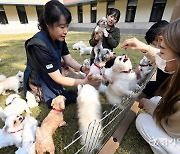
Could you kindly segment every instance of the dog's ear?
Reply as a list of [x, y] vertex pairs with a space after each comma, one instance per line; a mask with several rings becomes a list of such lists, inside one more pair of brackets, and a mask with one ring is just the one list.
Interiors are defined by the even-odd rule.
[[99, 25], [101, 20], [100, 19], [97, 23], [97, 25]]
[[4, 126], [3, 128], [4, 132], [8, 132], [9, 127], [8, 126]]
[[55, 101], [55, 99], [52, 99], [51, 106], [53, 106]]
[[61, 102], [60, 103], [60, 107], [61, 109], [65, 109], [65, 102], [63, 101]]
[[81, 90], [83, 86], [84, 85], [80, 85], [79, 83], [78, 88], [78, 92], [81, 91]]

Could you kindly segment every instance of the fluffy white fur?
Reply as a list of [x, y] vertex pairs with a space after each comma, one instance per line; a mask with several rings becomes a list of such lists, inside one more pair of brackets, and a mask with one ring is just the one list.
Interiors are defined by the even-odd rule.
[[[97, 56], [96, 56], [93, 64], [91, 65], [90, 69], [90, 73], [92, 73], [94, 75], [103, 75], [104, 73], [103, 68], [105, 65], [105, 64], [110, 58], [111, 57], [113, 56], [113, 52], [110, 51], [112, 50], [105, 48], [103, 49], [99, 49]], [[97, 67], [98, 66], [100, 67]]]
[[13, 94], [9, 95], [6, 101], [6, 104], [10, 104], [3, 110], [1, 106], [0, 108], [0, 116], [2, 120], [5, 120], [6, 117], [13, 114], [17, 114], [18, 115], [23, 113], [23, 111], [27, 111], [25, 112], [30, 113], [32, 112], [30, 111], [26, 101], [21, 98], [20, 97], [20, 96], [16, 94]]
[[147, 75], [148, 74], [151, 72], [152, 68], [152, 66], [150, 66], [150, 63], [148, 59], [144, 56], [140, 61], [140, 63], [138, 67], [141, 77], [141, 79], [137, 82], [143, 81]]
[[121, 103], [122, 98], [131, 94], [132, 94], [133, 90], [135, 90], [137, 86], [137, 81], [135, 72], [131, 72], [132, 66], [130, 59], [126, 56], [128, 55], [122, 55], [124, 56], [120, 56], [116, 57], [115, 61], [113, 66], [105, 71], [105, 75], [108, 80], [112, 82], [112, 84], [109, 84], [105, 93], [106, 95], [106, 97], [109, 103], [113, 105], [116, 104], [122, 109], [124, 108], [122, 104]]
[[23, 79], [24, 73], [20, 71], [14, 76], [9, 77], [2, 81], [0, 81], [0, 94], [5, 94], [6, 90], [12, 90], [16, 92], [17, 93], [18, 93], [18, 89], [19, 89], [23, 81]]
[[[82, 136], [81, 144], [84, 145], [85, 145], [85, 151], [88, 152], [93, 149], [98, 148], [98, 147], [100, 144], [100, 143], [99, 139], [102, 134], [102, 130], [101, 129], [102, 127], [100, 122], [99, 122], [101, 118], [101, 106], [98, 91], [92, 86], [87, 84], [85, 85], [78, 85], [78, 95], [77, 99], [78, 109], [78, 118], [80, 134], [84, 136]], [[89, 127], [89, 131], [88, 129]], [[87, 132], [88, 130], [88, 134]]]
[[[106, 29], [107, 23], [107, 18], [106, 17], [102, 17], [97, 23], [97, 26], [95, 28], [94, 33], [103, 32], [104, 36], [107, 37], [108, 37], [109, 34]], [[93, 51], [94, 49], [95, 57], [97, 56], [98, 49], [102, 49], [103, 48], [102, 44], [102, 40], [99, 40], [97, 44], [94, 48]]]
[[36, 154], [35, 149], [35, 141], [36, 137], [35, 139], [36, 130], [38, 123], [38, 121], [33, 117], [32, 117], [28, 114], [27, 114], [24, 121], [23, 122], [24, 127], [22, 137], [22, 147], [17, 148], [19, 149], [14, 153], [17, 154]]
[[22, 138], [23, 126], [22, 121], [23, 123], [23, 117], [18, 115], [11, 115], [7, 117], [5, 123], [4, 127], [1, 129], [0, 130], [0, 148], [6, 147], [8, 146], [15, 145], [17, 148], [21, 146]]
[[74, 49], [72, 50], [79, 50], [79, 49], [87, 47], [87, 45], [82, 41], [80, 41], [78, 42], [74, 44], [73, 44], [72, 48]]
[[4, 75], [0, 75], [0, 81], [2, 81], [6, 79], [6, 76]]
[[83, 55], [90, 55], [92, 51], [93, 47], [81, 47], [80, 50], [80, 56]]
[[33, 94], [29, 91], [27, 91], [26, 95], [27, 103], [29, 108], [33, 108], [37, 106], [38, 106], [38, 104], [35, 98], [34, 94]]

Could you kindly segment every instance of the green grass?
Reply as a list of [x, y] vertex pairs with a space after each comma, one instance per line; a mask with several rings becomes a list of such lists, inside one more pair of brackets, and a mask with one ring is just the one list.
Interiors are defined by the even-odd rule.
[[[24, 46], [25, 40], [33, 36], [33, 34], [9, 34], [7, 35], [0, 35], [0, 58], [4, 61], [0, 65], [0, 74], [4, 74], [8, 77], [16, 74], [19, 70], [24, 71], [25, 68], [26, 58]], [[74, 133], [78, 130], [77, 117], [77, 108], [76, 104], [72, 104], [67, 106], [64, 112], [65, 121], [67, 122], [67, 127], [62, 127], [58, 128], [53, 136], [56, 148], [56, 154], [66, 153], [62, 151], [62, 150], [66, 145], [72, 141], [74, 137], [73, 138]], [[137, 131], [133, 123], [127, 133], [123, 141], [121, 146], [116, 153], [152, 153], [147, 143], [145, 142]], [[82, 63], [85, 58], [89, 58], [88, 54], [84, 56], [79, 56], [79, 50], [72, 50], [72, 45], [77, 42], [81, 40], [85, 42], [88, 46], [88, 41], [90, 38], [91, 34], [86, 32], [69, 32], [66, 41], [68, 45], [71, 54], [73, 58], [77, 60], [78, 62]], [[125, 39], [133, 37], [129, 35], [124, 37], [124, 34], [121, 38], [121, 42], [119, 46], [114, 50], [118, 56], [125, 53], [130, 57], [134, 67], [138, 66], [139, 60], [142, 58], [142, 54], [138, 51], [124, 50], [120, 48], [121, 44]], [[33, 115], [35, 118], [41, 122], [46, 116], [50, 110], [47, 107], [45, 103], [41, 103], [39, 106], [32, 109]], [[12, 147], [4, 148], [0, 150], [0, 154], [11, 154], [15, 152], [17, 147]], [[105, 100], [103, 96], [101, 96], [101, 99], [103, 110], [108, 110], [112, 107], [110, 105], [106, 104]], [[0, 95], [0, 106], [4, 107], [6, 96]], [[78, 143], [71, 147], [71, 151], [67, 153], [72, 153], [78, 147]], [[143, 36], [135, 36], [140, 40], [144, 41]], [[0, 128], [4, 125], [2, 121], [0, 121]]]

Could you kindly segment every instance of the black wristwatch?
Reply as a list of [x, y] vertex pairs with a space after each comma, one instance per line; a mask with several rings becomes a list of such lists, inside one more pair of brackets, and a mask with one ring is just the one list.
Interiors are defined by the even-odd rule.
[[82, 67], [83, 69], [83, 64], [82, 66], [81, 64], [80, 71], [83, 72]]

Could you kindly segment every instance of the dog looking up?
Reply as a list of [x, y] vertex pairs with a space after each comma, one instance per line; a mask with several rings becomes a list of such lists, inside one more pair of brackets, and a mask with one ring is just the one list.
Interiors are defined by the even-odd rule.
[[99, 140], [102, 134], [102, 127], [100, 122], [101, 116], [101, 105], [99, 96], [99, 92], [92, 86], [88, 84], [84, 85], [78, 85], [78, 95], [77, 99], [78, 109], [78, 120], [80, 133], [82, 136], [81, 144], [84, 145], [85, 145], [85, 151], [91, 153], [90, 150], [92, 150], [96, 149], [100, 145], [100, 141]]
[[18, 115], [11, 115], [7, 117], [5, 123], [4, 127], [1, 129], [0, 130], [0, 149], [4, 147], [15, 145], [18, 149], [21, 145], [22, 139], [23, 126], [22, 121], [23, 123], [23, 117]]
[[17, 94], [18, 92], [18, 90], [23, 82], [23, 79], [24, 73], [20, 71], [14, 76], [9, 77], [2, 81], [0, 81], [0, 94], [6, 95], [6, 90], [12, 90], [16, 92]]
[[63, 115], [62, 111], [65, 109], [65, 105], [64, 100], [65, 102], [65, 97], [61, 95], [60, 95], [53, 99], [51, 104], [53, 109], [50, 112], [47, 116], [43, 121], [41, 125], [41, 127], [37, 127], [36, 132], [36, 142], [35, 146], [38, 154], [43, 154], [43, 152], [50, 152], [48, 153], [53, 154], [55, 153], [55, 149], [53, 140], [52, 136], [55, 131], [58, 127], [66, 125], [66, 123], [63, 119]]
[[38, 123], [38, 121], [33, 117], [32, 117], [28, 114], [26, 114], [26, 116], [23, 122], [24, 130], [23, 128], [22, 141], [22, 147], [19, 147], [17, 151], [16, 150], [15, 154], [33, 154], [37, 153], [35, 151], [35, 142], [34, 144], [35, 140], [36, 130]]
[[[97, 23], [97, 26], [95, 28], [94, 33], [99, 33], [103, 32], [103, 35], [106, 37], [108, 37], [109, 34], [106, 29], [107, 23], [107, 18], [106, 17], [102, 17]], [[95, 58], [97, 56], [98, 50], [99, 49], [103, 49], [102, 42], [102, 40], [99, 40], [97, 44], [93, 49], [93, 50], [95, 54]]]
[[111, 84], [109, 84], [105, 93], [106, 95], [106, 97], [109, 103], [113, 105], [115, 104], [119, 105], [119, 106], [122, 110], [124, 107], [121, 103], [122, 98], [125, 96], [127, 96], [133, 93], [133, 89], [134, 91], [137, 87], [137, 80], [135, 72], [132, 72], [132, 65], [130, 59], [126, 56], [128, 55], [125, 55], [121, 56], [117, 56], [112, 67], [105, 70], [105, 75], [108, 80], [111, 81]]

